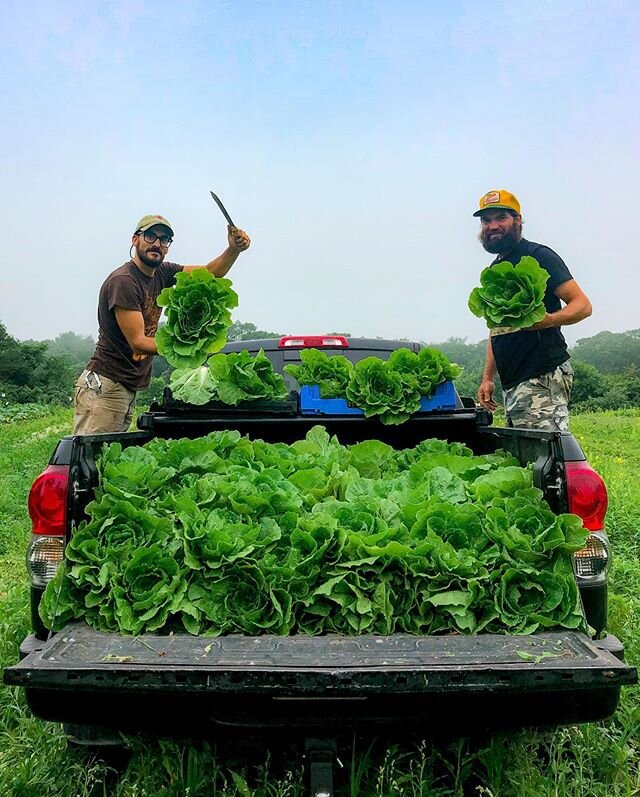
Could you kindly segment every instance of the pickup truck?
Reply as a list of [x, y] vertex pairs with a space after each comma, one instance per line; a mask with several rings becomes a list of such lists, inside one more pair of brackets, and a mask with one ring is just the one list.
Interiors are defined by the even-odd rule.
[[[455, 408], [421, 414], [398, 426], [384, 426], [377, 420], [354, 415], [305, 415], [300, 412], [295, 383], [286, 376], [291, 398], [283, 402], [251, 402], [237, 408], [183, 405], [169, 396], [138, 417], [138, 432], [66, 437], [59, 442], [47, 467], [32, 486], [28, 505], [33, 527], [27, 558], [31, 584], [33, 633], [22, 642], [19, 663], [4, 670], [5, 683], [24, 687], [30, 709], [40, 718], [64, 723], [68, 736], [77, 743], [95, 744], [120, 738], [118, 732], [176, 736], [215, 735], [216, 731], [294, 729], [299, 738], [332, 739], [342, 730], [399, 726], [467, 734], [480, 728], [542, 726], [602, 720], [615, 712], [622, 686], [637, 682], [636, 669], [624, 663], [622, 643], [607, 633], [607, 573], [611, 551], [605, 528], [607, 493], [601, 477], [590, 467], [576, 439], [569, 433], [494, 427], [491, 414], [455, 394]], [[489, 634], [424, 636], [246, 636], [198, 637], [185, 634], [128, 636], [96, 631], [78, 621], [51, 635], [37, 614], [40, 597], [63, 557], [65, 543], [83, 518], [97, 482], [96, 460], [105, 444], [117, 441], [124, 446], [141, 445], [155, 437], [174, 438], [200, 436], [214, 430], [232, 429], [271, 442], [294, 442], [319, 422], [345, 445], [376, 437], [397, 448], [410, 447], [429, 437], [462, 442], [478, 454], [504, 449], [532, 467], [534, 479], [552, 510], [579, 514], [590, 533], [586, 547], [574, 555], [574, 571], [591, 635], [565, 630], [522, 636]], [[291, 336], [279, 339], [229, 343], [223, 351], [264, 350], [277, 371], [300, 360], [300, 351], [309, 345], [345, 355], [355, 362], [371, 354], [384, 358], [401, 345], [417, 351], [420, 344], [361, 338]], [[316, 793], [331, 794], [327, 747], [321, 744], [315, 763]], [[562, 655], [544, 655], [551, 648]]]

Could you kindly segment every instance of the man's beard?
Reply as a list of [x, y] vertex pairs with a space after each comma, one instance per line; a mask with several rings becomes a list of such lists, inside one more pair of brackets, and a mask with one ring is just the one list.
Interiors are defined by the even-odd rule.
[[481, 230], [479, 237], [481, 244], [486, 251], [493, 254], [504, 254], [514, 248], [520, 240], [521, 236], [521, 230], [514, 225], [511, 230], [507, 231], [500, 237], [492, 240], [488, 240], [488, 231]]
[[136, 252], [139, 258], [142, 263], [150, 268], [154, 269], [160, 265], [164, 261], [164, 256], [162, 252], [159, 252], [160, 258], [149, 257], [147, 253], [142, 251], [136, 246]]

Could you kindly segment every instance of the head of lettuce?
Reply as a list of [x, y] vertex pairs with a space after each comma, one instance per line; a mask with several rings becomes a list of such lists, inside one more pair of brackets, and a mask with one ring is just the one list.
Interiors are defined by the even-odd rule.
[[215, 277], [205, 268], [176, 274], [176, 286], [163, 289], [157, 299], [158, 306], [165, 308], [167, 322], [157, 331], [156, 340], [158, 351], [174, 368], [196, 368], [203, 365], [209, 355], [220, 350], [226, 342], [227, 330], [231, 323], [230, 310], [238, 305], [238, 297], [231, 287], [231, 280]]
[[501, 261], [483, 270], [480, 276], [480, 286], [473, 289], [468, 300], [468, 306], [472, 313], [478, 317], [484, 317], [490, 329], [503, 326], [513, 328], [527, 328], [543, 320], [546, 313], [544, 298], [549, 272], [542, 268], [534, 257], [523, 256], [516, 265], [507, 261]]

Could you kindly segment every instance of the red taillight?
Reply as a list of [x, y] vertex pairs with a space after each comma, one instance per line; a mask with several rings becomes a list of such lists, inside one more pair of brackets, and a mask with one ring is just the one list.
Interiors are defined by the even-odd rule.
[[28, 500], [28, 508], [32, 523], [32, 530], [33, 534], [54, 535], [65, 535], [68, 492], [69, 467], [62, 465], [49, 465], [43, 473], [36, 479], [31, 488]]
[[305, 348], [310, 347], [314, 348], [331, 347], [348, 347], [348, 342], [346, 336], [336, 335], [326, 335], [322, 336], [304, 335], [302, 336], [284, 336], [280, 339], [278, 344], [279, 348]]
[[591, 531], [603, 530], [608, 504], [608, 497], [605, 485], [599, 474], [587, 462], [566, 462], [565, 467], [568, 491], [568, 510], [582, 518], [584, 527]]

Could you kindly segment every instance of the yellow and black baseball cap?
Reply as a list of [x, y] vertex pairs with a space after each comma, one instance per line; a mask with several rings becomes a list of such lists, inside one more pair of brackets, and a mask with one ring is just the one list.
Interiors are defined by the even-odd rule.
[[140, 219], [135, 229], [135, 232], [143, 232], [156, 225], [161, 225], [167, 227], [172, 234], [174, 234], [173, 228], [167, 219], [160, 215], [146, 215]]
[[479, 209], [472, 215], [476, 217], [481, 216], [483, 212], [496, 209], [503, 209], [508, 210], [518, 215], [521, 213], [520, 203], [514, 194], [503, 189], [492, 190], [483, 195], [479, 201]]

